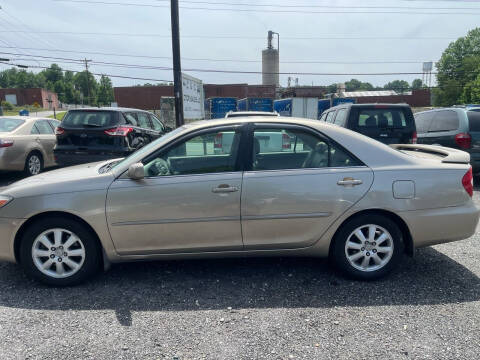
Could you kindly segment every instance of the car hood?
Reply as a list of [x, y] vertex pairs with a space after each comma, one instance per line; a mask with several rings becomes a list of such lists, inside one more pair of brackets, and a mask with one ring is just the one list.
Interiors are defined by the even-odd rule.
[[50, 171], [18, 181], [10, 185], [1, 191], [2, 194], [13, 196], [14, 198], [32, 196], [56, 194], [68, 192], [77, 192], [104, 189], [107, 189], [114, 179], [114, 176], [109, 172], [102, 174], [99, 173], [98, 169], [109, 161], [101, 162], [86, 164]]

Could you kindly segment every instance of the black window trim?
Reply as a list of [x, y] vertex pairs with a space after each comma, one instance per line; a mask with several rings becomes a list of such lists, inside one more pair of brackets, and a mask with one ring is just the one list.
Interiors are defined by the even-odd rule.
[[[236, 156], [234, 170], [232, 171], [213, 173], [185, 174], [144, 177], [147, 178], [154, 179], [159, 177], [164, 178], [182, 176], [197, 176], [228, 173], [235, 173], [244, 171], [243, 165], [244, 163], [243, 159], [244, 155], [241, 150], [245, 136], [245, 124], [241, 123], [237, 124], [219, 125], [192, 131], [176, 139], [162, 147], [144, 157], [140, 162], [144, 164], [159, 156], [163, 153], [167, 152], [178, 144], [189, 140], [200, 135], [214, 131], [229, 130], [229, 131], [238, 129], [240, 136], [239, 148]], [[124, 178], [128, 170], [127, 170], [119, 176], [120, 179]]]
[[[253, 166], [253, 141], [254, 131], [257, 129], [273, 129], [277, 128], [284, 129], [298, 130], [311, 133], [325, 141], [330, 145], [336, 146], [357, 161], [360, 165], [344, 167], [332, 167], [328, 166], [327, 168], [333, 169], [338, 168], [352, 168], [367, 167], [367, 165], [347, 149], [331, 138], [314, 128], [304, 125], [280, 123], [268, 123], [249, 123], [249, 125], [246, 129], [247, 132], [246, 137], [248, 141], [246, 141], [247, 148], [243, 151], [244, 155], [244, 171], [255, 172], [289, 171], [306, 170], [301, 168], [266, 170], [252, 170]], [[330, 165], [330, 155], [327, 163]], [[311, 169], [324, 169], [322, 168], [308, 168]], [[242, 141], [239, 145], [242, 146]]]

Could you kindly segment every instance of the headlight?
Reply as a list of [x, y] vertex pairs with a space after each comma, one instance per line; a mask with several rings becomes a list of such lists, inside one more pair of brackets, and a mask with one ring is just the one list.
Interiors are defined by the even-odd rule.
[[1, 208], [5, 206], [14, 199], [12, 197], [5, 195], [0, 195], [0, 208]]

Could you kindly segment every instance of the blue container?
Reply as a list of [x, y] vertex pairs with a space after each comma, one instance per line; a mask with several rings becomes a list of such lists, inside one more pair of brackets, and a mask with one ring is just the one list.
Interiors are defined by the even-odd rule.
[[273, 99], [267, 98], [243, 98], [245, 99], [238, 100], [238, 111], [257, 111], [272, 112], [273, 110]]
[[29, 111], [25, 109], [23, 109], [19, 111], [19, 115], [22, 116], [29, 116]]
[[207, 116], [211, 119], [220, 118], [224, 118], [227, 112], [232, 111], [237, 111], [237, 98], [221, 97], [216, 97], [214, 98], [210, 98], [206, 100], [206, 108], [205, 108]]
[[322, 113], [329, 108], [330, 108], [330, 99], [322, 99], [318, 101], [318, 118], [320, 118]]
[[355, 103], [355, 99], [351, 98], [334, 98], [333, 101], [333, 106], [336, 106], [345, 103]]
[[289, 99], [285, 99], [277, 100], [274, 101], [274, 111], [278, 112], [281, 116], [292, 116], [292, 100], [290, 97]]

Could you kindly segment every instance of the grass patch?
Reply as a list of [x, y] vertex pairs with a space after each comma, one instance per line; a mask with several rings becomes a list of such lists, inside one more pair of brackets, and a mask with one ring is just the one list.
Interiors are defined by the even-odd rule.
[[[60, 121], [62, 121], [63, 117], [65, 116], [66, 112], [57, 112], [56, 115], [56, 119]], [[49, 118], [54, 118], [54, 115], [50, 115], [50, 116], [47, 117]]]

